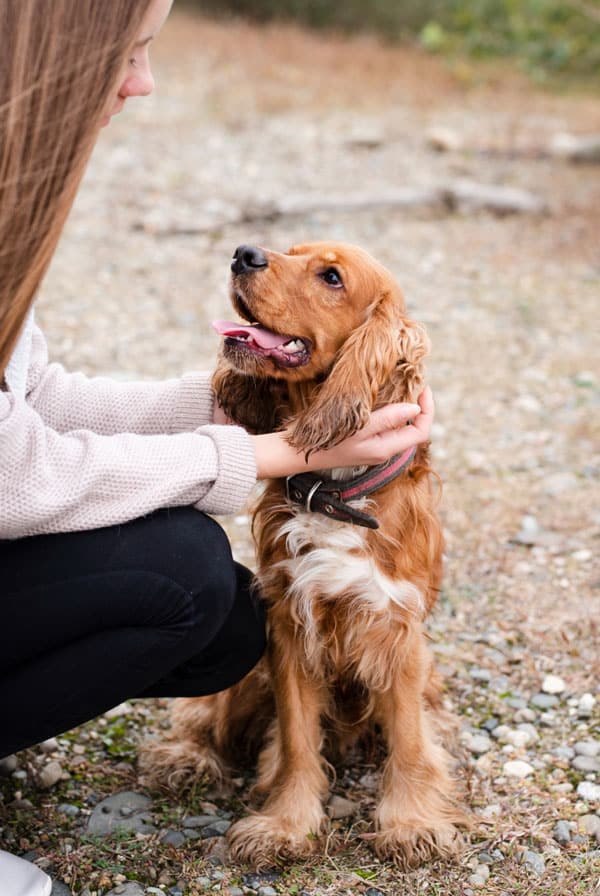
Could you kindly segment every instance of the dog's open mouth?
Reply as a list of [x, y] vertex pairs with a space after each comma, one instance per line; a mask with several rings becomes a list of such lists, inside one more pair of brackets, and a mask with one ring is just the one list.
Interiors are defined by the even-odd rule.
[[277, 333], [268, 329], [257, 322], [244, 324], [223, 320], [217, 320], [212, 323], [213, 328], [221, 335], [225, 337], [225, 344], [261, 357], [270, 358], [277, 364], [284, 367], [297, 367], [307, 364], [310, 358], [310, 344], [308, 340], [298, 337]]

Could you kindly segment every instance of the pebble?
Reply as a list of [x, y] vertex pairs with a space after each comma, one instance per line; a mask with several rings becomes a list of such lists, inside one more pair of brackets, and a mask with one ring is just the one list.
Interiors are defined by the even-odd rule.
[[537, 708], [545, 710], [550, 709], [558, 705], [560, 701], [555, 695], [542, 693], [538, 693], [531, 699], [530, 703]]
[[329, 801], [327, 807], [327, 813], [332, 820], [347, 818], [355, 815], [359, 808], [357, 803], [355, 802], [337, 795], [333, 795]]
[[474, 667], [470, 669], [469, 674], [472, 679], [476, 681], [485, 682], [489, 682], [491, 678], [491, 673], [487, 670], [482, 668]]
[[237, 887], [233, 886], [235, 887], [229, 887], [227, 891], [223, 891], [227, 893], [227, 896], [244, 896], [244, 892], [241, 888]]
[[373, 887], [369, 887], [365, 892], [365, 896], [384, 896], [383, 892], [378, 889]]
[[258, 896], [277, 896], [277, 892], [273, 887], [269, 886], [261, 886], [258, 890]]
[[199, 816], [188, 816], [183, 819], [183, 826], [186, 828], [200, 828], [215, 823], [220, 820], [218, 816], [212, 815], [203, 815]]
[[473, 734], [466, 732], [467, 736], [463, 736], [463, 741], [470, 752], [476, 755], [481, 755], [489, 751], [492, 747], [492, 743], [489, 737], [483, 734]]
[[594, 740], [578, 741], [574, 745], [574, 752], [579, 755], [591, 757], [597, 757], [600, 753], [600, 741]]
[[[106, 896], [145, 896], [145, 889], [137, 882], [132, 881], [122, 884], [121, 884], [107, 892]], [[158, 891], [162, 893], [164, 891]]]
[[39, 786], [43, 789], [49, 789], [52, 787], [62, 778], [63, 770], [59, 762], [54, 760], [46, 764], [41, 770], [38, 775], [38, 780]]
[[201, 839], [207, 839], [215, 837], [223, 837], [231, 825], [230, 821], [224, 819], [220, 819], [208, 825], [207, 825], [201, 829]]
[[503, 770], [506, 775], [520, 779], [523, 779], [534, 773], [534, 768], [527, 762], [523, 760], [511, 760], [504, 763]]
[[578, 820], [578, 830], [583, 833], [600, 841], [600, 817], [595, 814], [589, 814], [580, 817]]
[[80, 814], [80, 810], [78, 806], [72, 804], [64, 803], [58, 806], [57, 809], [58, 812], [71, 817], [75, 817]]
[[564, 692], [566, 688], [566, 685], [563, 679], [555, 675], [546, 675], [542, 683], [541, 689], [543, 693], [550, 694], [559, 694]]
[[44, 741], [39, 744], [40, 749], [45, 753], [52, 753], [58, 751], [60, 747], [57, 739], [53, 737], [48, 739]]
[[468, 879], [471, 885], [477, 887], [485, 886], [490, 875], [488, 864], [480, 863], [477, 866], [473, 874], [470, 875]]
[[571, 766], [577, 770], [586, 773], [596, 773], [600, 771], [600, 760], [595, 757], [581, 755], [577, 755], [571, 762]]
[[558, 758], [564, 760], [571, 761], [574, 757], [576, 751], [572, 748], [566, 745], [560, 745], [553, 750], [553, 755]]
[[147, 834], [155, 831], [150, 812], [151, 799], [144, 795], [131, 791], [124, 791], [112, 795], [98, 803], [93, 810], [88, 820], [87, 827], [87, 833], [98, 836], [106, 836], [118, 830]]
[[110, 709], [104, 713], [104, 718], [109, 719], [113, 719], [118, 718], [125, 715], [131, 711], [131, 706], [128, 702], [124, 702]]
[[523, 853], [521, 858], [522, 864], [526, 865], [533, 871], [540, 876], [545, 872], [545, 862], [543, 858], [540, 854], [530, 850], [525, 850]]
[[280, 872], [273, 870], [274, 871], [256, 872], [247, 873], [242, 875], [242, 884], [250, 889], [257, 890], [264, 885], [268, 885], [277, 881], [281, 876]]
[[9, 776], [16, 771], [18, 766], [18, 762], [17, 757], [13, 754], [0, 759], [0, 774], [5, 776]]
[[181, 846], [186, 842], [186, 838], [184, 834], [178, 831], [172, 830], [167, 830], [161, 835], [160, 840], [163, 843], [177, 848]]
[[571, 829], [569, 823], [563, 820], [559, 820], [556, 824], [553, 830], [553, 839], [561, 845], [565, 845], [569, 843], [571, 839]]
[[585, 693], [579, 700], [577, 707], [577, 713], [579, 718], [589, 718], [591, 715], [596, 702], [594, 696], [590, 693]]
[[586, 781], [580, 782], [577, 787], [577, 794], [588, 802], [600, 802], [600, 785]]

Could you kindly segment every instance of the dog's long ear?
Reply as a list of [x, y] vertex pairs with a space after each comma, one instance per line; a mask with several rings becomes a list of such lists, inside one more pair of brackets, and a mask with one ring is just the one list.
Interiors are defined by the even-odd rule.
[[287, 402], [287, 387], [284, 382], [269, 378], [257, 378], [245, 375], [236, 370], [221, 356], [212, 377], [212, 384], [219, 405], [231, 420], [254, 434], [268, 433], [279, 429], [286, 414]]
[[[372, 410], [382, 403], [381, 396], [384, 391], [390, 393], [386, 401], [414, 400], [420, 391], [419, 385], [422, 381], [421, 362], [428, 352], [429, 344], [423, 328], [403, 317], [398, 297], [390, 289], [382, 295], [366, 321], [351, 334], [339, 351], [329, 375], [320, 387], [309, 407], [298, 416], [292, 426], [290, 443], [307, 454], [336, 445], [365, 425]], [[406, 386], [406, 394], [399, 394]]]

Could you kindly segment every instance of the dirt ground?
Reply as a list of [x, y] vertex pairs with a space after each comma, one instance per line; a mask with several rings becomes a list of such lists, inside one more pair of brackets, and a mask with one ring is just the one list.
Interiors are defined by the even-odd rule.
[[[218, 345], [209, 321], [229, 315], [225, 281], [233, 249], [242, 242], [283, 249], [298, 241], [333, 237], [364, 246], [391, 269], [404, 289], [412, 316], [426, 324], [434, 348], [427, 368], [437, 407], [432, 456], [445, 485], [441, 510], [448, 544], [443, 599], [429, 627], [452, 701], [464, 724], [463, 771], [476, 821], [467, 852], [459, 865], [438, 863], [404, 874], [375, 860], [364, 838], [375, 794], [367, 787], [373, 766], [365, 756], [338, 778], [334, 791], [356, 802], [357, 815], [336, 822], [319, 859], [280, 870], [270, 883], [277, 893], [338, 894], [588, 894], [599, 891], [600, 854], [593, 821], [600, 803], [582, 796], [581, 783], [599, 784], [594, 765], [573, 765], [573, 744], [600, 741], [599, 549], [600, 523], [600, 343], [600, 165], [577, 165], [549, 156], [547, 149], [556, 133], [600, 134], [600, 101], [584, 92], [541, 92], [513, 71], [444, 60], [362, 39], [334, 39], [289, 29], [210, 23], [176, 12], [153, 49], [158, 90], [130, 107], [103, 133], [38, 306], [53, 358], [74, 369], [125, 377], [161, 378], [212, 365]], [[192, 842], [179, 849], [153, 838], [101, 844], [85, 835], [81, 825], [94, 802], [119, 789], [140, 789], [135, 776], [135, 742], [165, 714], [161, 705], [135, 703], [118, 722], [96, 721], [58, 740], [54, 757], [64, 769], [63, 779], [48, 791], [38, 788], [36, 774], [49, 755], [32, 749], [18, 757], [23, 775], [0, 781], [0, 841], [12, 849], [35, 850], [39, 860], [76, 891], [103, 893], [131, 878], [171, 893], [251, 891], [247, 870], [224, 863], [215, 879], [207, 850]], [[330, 211], [236, 224], [239, 209], [287, 196], [380, 195], [399, 188], [432, 186], [456, 178], [528, 190], [546, 201], [546, 213], [499, 215], [466, 207]], [[158, 827], [176, 828], [210, 793], [183, 800], [152, 794]], [[495, 725], [530, 725], [528, 741], [491, 737], [489, 750], [473, 750], [473, 737]], [[253, 564], [247, 516], [225, 519], [238, 558]], [[444, 152], [434, 151], [426, 136], [433, 127], [450, 129], [462, 145]], [[552, 701], [536, 700], [549, 673], [563, 680]], [[243, 785], [234, 801], [213, 803], [221, 813], [240, 815], [246, 792]], [[504, 764], [518, 758], [532, 767], [524, 778], [511, 777]], [[562, 844], [554, 836], [557, 821], [567, 821], [571, 838]], [[80, 807], [79, 816], [67, 816], [57, 808], [66, 802]]]

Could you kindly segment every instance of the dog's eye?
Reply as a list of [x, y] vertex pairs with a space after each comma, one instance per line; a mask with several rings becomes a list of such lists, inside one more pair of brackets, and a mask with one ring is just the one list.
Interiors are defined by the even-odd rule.
[[343, 283], [340, 275], [336, 268], [330, 267], [318, 275], [328, 284], [328, 285], [337, 288], [343, 287]]

